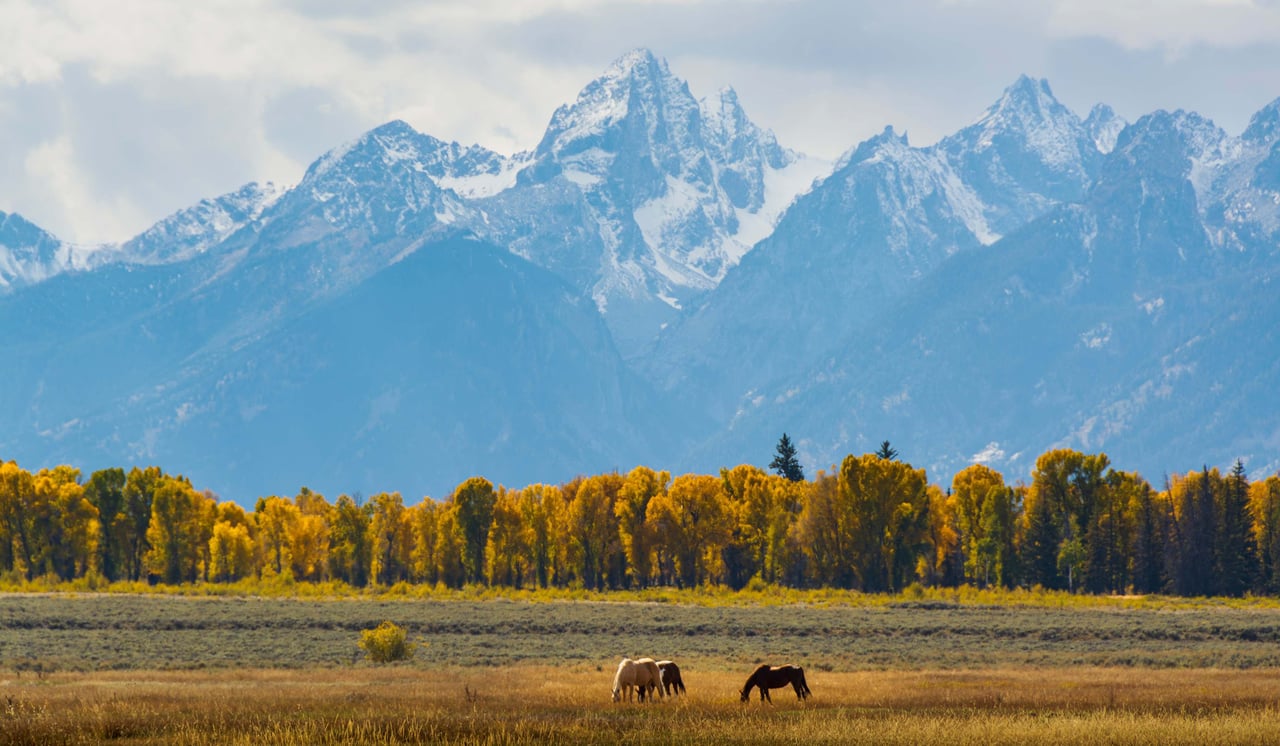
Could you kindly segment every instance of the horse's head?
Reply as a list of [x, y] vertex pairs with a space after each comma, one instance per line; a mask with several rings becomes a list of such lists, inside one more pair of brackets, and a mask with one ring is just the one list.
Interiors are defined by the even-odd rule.
[[747, 702], [749, 698], [749, 688], [743, 688], [740, 692], [740, 702]]
[[620, 701], [620, 692], [619, 688], [614, 688], [612, 692], [612, 701], [616, 703]]

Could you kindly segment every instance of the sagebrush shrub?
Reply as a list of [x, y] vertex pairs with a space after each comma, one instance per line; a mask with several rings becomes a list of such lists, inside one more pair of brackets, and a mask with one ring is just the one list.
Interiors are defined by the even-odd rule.
[[370, 630], [362, 630], [358, 645], [366, 654], [367, 659], [376, 663], [385, 663], [411, 659], [416, 651], [416, 644], [407, 641], [406, 631], [401, 627], [389, 621], [384, 621], [377, 628]]

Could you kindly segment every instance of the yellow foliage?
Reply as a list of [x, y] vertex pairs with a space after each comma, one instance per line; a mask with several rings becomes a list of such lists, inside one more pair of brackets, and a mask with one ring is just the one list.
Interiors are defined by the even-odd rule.
[[358, 645], [366, 654], [367, 659], [376, 663], [386, 663], [410, 659], [415, 655], [417, 644], [407, 641], [407, 633], [403, 628], [389, 621], [384, 621], [377, 628], [370, 630], [362, 630]]

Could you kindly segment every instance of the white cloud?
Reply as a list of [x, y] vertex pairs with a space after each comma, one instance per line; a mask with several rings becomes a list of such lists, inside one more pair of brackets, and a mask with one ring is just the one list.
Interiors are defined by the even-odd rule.
[[100, 196], [90, 193], [86, 187], [88, 181], [81, 171], [70, 140], [66, 137], [60, 137], [40, 145], [28, 153], [25, 159], [25, 169], [32, 182], [47, 187], [42, 196], [53, 212], [65, 221], [80, 221], [100, 227], [103, 232], [112, 235], [129, 235], [132, 227], [145, 221], [145, 215], [124, 197], [105, 200]]
[[1005, 456], [1005, 452], [997, 441], [992, 441], [985, 446], [981, 451], [972, 455], [970, 459], [972, 463], [979, 464], [990, 464], [1002, 461]]
[[1162, 0], [1158, 5], [1146, 0], [1067, 0], [1056, 2], [1048, 21], [1047, 30], [1051, 36], [1064, 37], [1089, 36], [1108, 39], [1130, 50], [1161, 50], [1175, 57], [1194, 46], [1239, 47], [1255, 44], [1280, 42], [1280, 6], [1273, 2], [1258, 2], [1254, 0]]

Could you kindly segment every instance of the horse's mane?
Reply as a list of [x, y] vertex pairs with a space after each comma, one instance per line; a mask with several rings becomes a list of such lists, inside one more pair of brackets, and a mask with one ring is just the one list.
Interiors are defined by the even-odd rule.
[[613, 692], [616, 693], [620, 690], [622, 683], [621, 679], [623, 673], [627, 668], [627, 664], [632, 662], [630, 658], [624, 656], [618, 667], [613, 684]]

